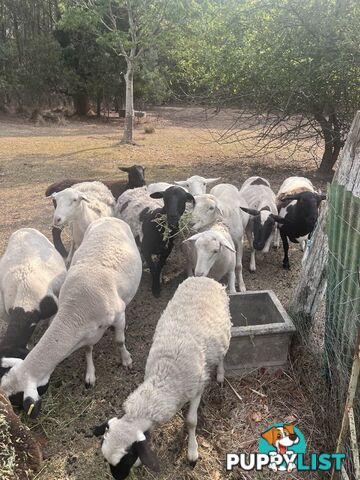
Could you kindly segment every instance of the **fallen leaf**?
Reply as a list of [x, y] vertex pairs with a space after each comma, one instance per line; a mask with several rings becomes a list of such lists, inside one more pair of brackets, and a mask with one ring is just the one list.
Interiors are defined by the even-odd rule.
[[260, 412], [257, 411], [257, 412], [252, 413], [251, 418], [252, 420], [256, 422], [260, 422], [262, 420], [262, 416]]

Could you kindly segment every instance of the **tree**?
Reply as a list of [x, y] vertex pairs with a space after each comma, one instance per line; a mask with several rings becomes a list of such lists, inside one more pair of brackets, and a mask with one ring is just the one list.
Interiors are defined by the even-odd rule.
[[50, 96], [55, 93], [58, 84], [62, 82], [63, 66], [60, 47], [57, 41], [53, 38], [52, 33], [58, 19], [59, 11], [57, 0], [40, 0], [35, 3], [29, 0], [25, 1], [13, 0], [0, 0], [0, 101], [2, 105], [14, 103], [20, 109], [27, 105], [37, 107], [41, 104], [47, 103]]
[[[235, 121], [233, 127], [220, 135], [217, 141], [226, 142], [246, 141], [249, 149], [249, 131], [256, 127], [251, 134], [253, 155], [261, 154], [283, 148], [293, 147], [295, 153], [300, 148], [317, 153], [319, 144], [323, 140], [324, 150], [319, 169], [329, 173], [335, 163], [354, 114], [360, 103], [360, 65], [358, 49], [360, 42], [360, 3], [356, 0], [309, 0], [303, 3], [296, 0], [246, 0], [239, 2], [232, 0], [221, 2], [208, 0], [207, 2], [195, 2], [196, 7], [183, 30], [187, 35], [179, 36], [179, 43], [172, 49], [170, 60], [174, 59], [175, 67], [173, 71], [176, 86], [180, 86], [188, 97], [213, 103], [219, 106], [237, 106], [242, 109], [242, 117]], [[243, 119], [247, 127], [245, 134], [238, 127]]]
[[146, 51], [154, 44], [162, 29], [164, 14], [167, 10], [168, 3], [161, 0], [73, 0], [75, 8], [86, 14], [98, 27], [98, 42], [126, 61], [126, 71], [122, 73], [124, 77], [126, 93], [125, 98], [125, 122], [122, 143], [133, 144], [134, 106], [134, 76]]

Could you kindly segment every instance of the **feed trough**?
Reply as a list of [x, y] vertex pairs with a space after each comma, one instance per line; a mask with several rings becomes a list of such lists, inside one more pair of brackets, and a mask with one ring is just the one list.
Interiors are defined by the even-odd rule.
[[265, 367], [284, 367], [287, 363], [288, 351], [292, 335], [296, 330], [293, 323], [273, 291], [269, 290], [251, 291], [230, 295], [230, 307], [233, 325], [230, 347], [225, 361], [227, 375], [234, 375], [258, 368]]

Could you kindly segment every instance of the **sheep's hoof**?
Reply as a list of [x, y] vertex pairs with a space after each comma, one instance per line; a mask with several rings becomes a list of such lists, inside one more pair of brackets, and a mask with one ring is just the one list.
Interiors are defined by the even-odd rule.
[[256, 267], [255, 269], [249, 268], [249, 272], [253, 274], [256, 273]]
[[131, 357], [130, 359], [122, 362], [123, 367], [128, 370], [131, 370], [132, 368], [132, 362], [133, 364]]
[[288, 263], [283, 263], [283, 269], [288, 270], [290, 270], [290, 264]]
[[152, 293], [155, 298], [159, 298], [160, 296], [160, 288], [157, 289], [153, 288], [152, 291]]
[[85, 388], [88, 389], [93, 388], [95, 385], [96, 378], [95, 380], [95, 378], [87, 377], [85, 379]]
[[189, 465], [192, 467], [190, 468], [194, 468], [196, 466], [197, 460], [189, 460]]

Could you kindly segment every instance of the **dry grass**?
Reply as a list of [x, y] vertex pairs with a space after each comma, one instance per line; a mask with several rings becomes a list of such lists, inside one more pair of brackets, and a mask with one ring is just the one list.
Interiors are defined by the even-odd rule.
[[[167, 108], [148, 114], [157, 131], [151, 135], [145, 135], [141, 124], [135, 134], [136, 147], [120, 145], [120, 121], [112, 119], [109, 123], [81, 122], [60, 126], [35, 126], [6, 118], [0, 118], [0, 202], [1, 206], [0, 253], [4, 250], [10, 234], [19, 227], [33, 226], [49, 236], [53, 205], [44, 196], [46, 186], [53, 181], [66, 177], [113, 178], [122, 175], [117, 169], [118, 165], [142, 164], [146, 166], [147, 182], [182, 180], [193, 174], [222, 178], [238, 186], [250, 175], [261, 174], [270, 180], [275, 191], [287, 175], [303, 174], [311, 178], [317, 186], [325, 187], [325, 180], [317, 176], [312, 162], [302, 158], [295, 164], [287, 164], [286, 155], [255, 160], [244, 159], [236, 144], [220, 146], [212, 141], [212, 131], [231, 122], [234, 112], [223, 112], [219, 118], [208, 115], [207, 123], [202, 109]], [[146, 358], [157, 320], [183, 276], [171, 277], [158, 301], [151, 297], [149, 276], [145, 273], [138, 293], [128, 309], [127, 343], [135, 364], [130, 373], [119, 367], [119, 353], [109, 331], [95, 348], [95, 362], [98, 378], [96, 387], [90, 391], [84, 388], [82, 378], [85, 366], [82, 352], [76, 352], [59, 366], [54, 373], [49, 391], [44, 398], [42, 415], [39, 421], [30, 425], [42, 443], [46, 459], [36, 480], [98, 480], [111, 478], [99, 451], [99, 440], [88, 436], [91, 427], [116, 414], [121, 414], [121, 405], [125, 398], [142, 380]], [[238, 479], [265, 479], [271, 476], [267, 473], [225, 473], [225, 452], [256, 451], [260, 432], [276, 421], [295, 421], [307, 438], [310, 451], [327, 450], [318, 416], [319, 395], [309, 395], [291, 368], [287, 371], [250, 373], [242, 378], [233, 379], [221, 390], [215, 385], [208, 386], [200, 411], [198, 436], [201, 459], [194, 470], [190, 469], [185, 460], [186, 445], [182, 413], [154, 433], [153, 443], [161, 461], [162, 470], [159, 478], [163, 480]], [[289, 273], [281, 269], [281, 251], [257, 256], [258, 270], [256, 274], [247, 273], [249, 254], [246, 248], [244, 263], [246, 285], [249, 290], [272, 288], [285, 305], [299, 270], [300, 252], [294, 245], [290, 252], [293, 268]], [[149, 479], [156, 478], [149, 472], [141, 468], [132, 478]], [[286, 478], [318, 478], [316, 474], [287, 474]], [[240, 396], [242, 401], [235, 395], [233, 388]]]

